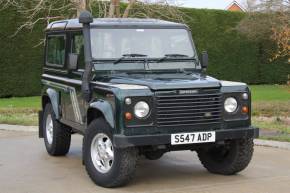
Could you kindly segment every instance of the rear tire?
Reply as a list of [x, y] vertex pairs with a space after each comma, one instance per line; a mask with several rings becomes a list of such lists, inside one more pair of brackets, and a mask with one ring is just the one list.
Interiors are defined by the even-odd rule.
[[239, 139], [237, 140], [233, 140], [227, 141], [225, 145], [217, 146], [219, 147], [214, 147], [207, 149], [201, 149], [197, 151], [199, 159], [203, 165], [209, 172], [217, 174], [228, 175], [232, 175], [237, 173], [243, 170], [247, 167], [251, 160], [254, 150], [254, 146], [253, 139]]
[[129, 148], [119, 148], [113, 147], [112, 132], [112, 128], [108, 124], [103, 118], [98, 118], [91, 122], [86, 131], [83, 149], [84, 163], [88, 174], [94, 183], [100, 186], [109, 188], [122, 186], [125, 185], [133, 178], [135, 171], [138, 154], [137, 149], [133, 147]]
[[71, 135], [70, 128], [62, 124], [57, 120], [56, 119], [52, 107], [50, 103], [46, 104], [46, 105], [44, 109], [43, 120], [43, 127], [42, 125], [45, 145], [47, 151], [50, 155], [55, 156], [59, 156], [66, 155], [68, 152], [70, 147], [71, 139]]

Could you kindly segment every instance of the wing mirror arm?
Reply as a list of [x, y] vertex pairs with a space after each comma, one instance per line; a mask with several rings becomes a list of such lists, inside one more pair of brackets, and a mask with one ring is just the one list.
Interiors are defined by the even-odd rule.
[[206, 72], [206, 70], [208, 66], [208, 55], [207, 51], [203, 51], [201, 55], [201, 66], [204, 72], [205, 70]]

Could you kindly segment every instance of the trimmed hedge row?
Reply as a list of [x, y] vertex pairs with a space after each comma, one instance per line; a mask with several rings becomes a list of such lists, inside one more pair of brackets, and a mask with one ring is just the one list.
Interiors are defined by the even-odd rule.
[[221, 79], [239, 81], [245, 82], [251, 84], [264, 84], [285, 83], [287, 79], [287, 74], [290, 74], [290, 66], [285, 59], [282, 59], [271, 63], [267, 60], [270, 56], [266, 52], [266, 50], [273, 49], [266, 43], [252, 42], [238, 33], [234, 28], [245, 15], [244, 13], [224, 11], [214, 10], [209, 10], [185, 9], [184, 11], [194, 20], [188, 24], [191, 28], [196, 45], [199, 51], [207, 50], [209, 54], [209, 68], [208, 70], [209, 74]]
[[[248, 40], [237, 33], [234, 28], [240, 20], [244, 17], [244, 13], [238, 13], [225, 11], [196, 9], [182, 9], [192, 18], [188, 24], [192, 31], [195, 43], [199, 51], [207, 50], [210, 57], [209, 68], [208, 70], [209, 74], [217, 78], [222, 79], [246, 82], [252, 84], [262, 84], [285, 83], [287, 80], [287, 76], [290, 72], [290, 68], [286, 61], [277, 61], [269, 64], [265, 58], [269, 57], [263, 50], [259, 44]], [[43, 33], [44, 25], [36, 25], [32, 31], [22, 31], [14, 38], [9, 37], [14, 33], [21, 22], [21, 18], [19, 18], [14, 9], [11, 9], [0, 12], [0, 46], [0, 97], [21, 96], [27, 96], [38, 95], [40, 92], [40, 80], [41, 68], [43, 61], [43, 47], [41, 46], [34, 48], [44, 36]]]
[[43, 54], [42, 47], [34, 48], [43, 38], [42, 26], [35, 26], [34, 31], [22, 31], [16, 36], [12, 38], [11, 35], [13, 35], [20, 24], [21, 26], [21, 21], [16, 13], [15, 9], [11, 9], [0, 12], [0, 82], [0, 97], [20, 96], [24, 96], [39, 95], [40, 91], [40, 79], [42, 59]]

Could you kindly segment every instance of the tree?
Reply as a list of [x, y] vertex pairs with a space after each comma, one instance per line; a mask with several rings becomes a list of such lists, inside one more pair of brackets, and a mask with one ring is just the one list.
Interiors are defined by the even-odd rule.
[[[28, 29], [32, 29], [36, 24], [41, 22], [47, 24], [55, 20], [77, 17], [81, 11], [86, 10], [91, 10], [89, 11], [97, 10], [98, 17], [121, 17], [125, 18], [130, 17], [154, 17], [178, 21], [183, 21], [184, 14], [175, 6], [171, 6], [173, 0], [170, 0], [170, 5], [167, 0], [160, 0], [153, 3], [149, 0], [138, 1], [136, 0], [129, 0], [124, 2], [120, 2], [120, 0], [112, 0], [108, 1], [104, 0], [0, 0], [0, 5], [4, 11], [8, 7], [13, 7], [16, 9], [20, 16], [24, 18], [22, 25], [20, 25], [15, 33], [16, 34], [24, 28]], [[120, 8], [122, 3], [122, 9]]]
[[261, 0], [257, 3], [256, 0], [248, 0], [248, 11], [247, 15], [239, 24], [237, 28], [242, 34], [244, 34], [251, 39], [261, 42], [271, 42], [275, 45], [274, 51], [270, 59], [271, 61], [282, 57], [289, 57], [290, 49], [290, 4], [289, 0]]

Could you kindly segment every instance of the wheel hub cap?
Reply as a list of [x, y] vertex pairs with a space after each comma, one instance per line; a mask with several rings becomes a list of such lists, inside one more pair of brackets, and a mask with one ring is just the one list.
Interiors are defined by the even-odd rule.
[[47, 141], [51, 146], [53, 139], [53, 123], [51, 115], [50, 114], [47, 116], [46, 123], [46, 133]]
[[94, 165], [97, 170], [102, 173], [107, 173], [111, 168], [113, 164], [114, 158], [114, 151], [112, 143], [110, 139], [106, 134], [102, 133], [98, 134], [97, 134], [92, 141], [91, 146], [91, 158]]

